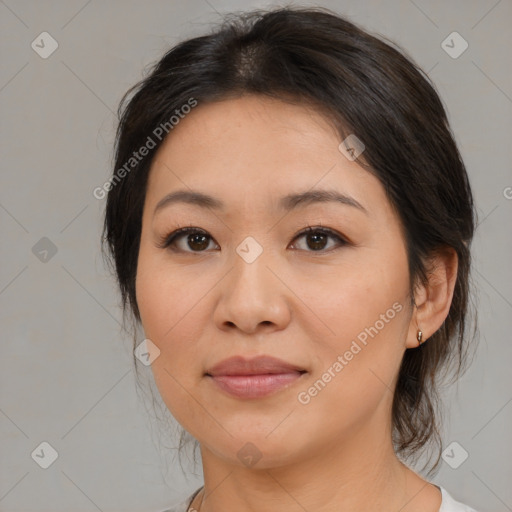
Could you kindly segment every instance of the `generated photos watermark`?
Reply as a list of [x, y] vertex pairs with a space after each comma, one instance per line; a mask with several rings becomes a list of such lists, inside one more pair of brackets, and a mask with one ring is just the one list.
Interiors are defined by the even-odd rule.
[[297, 396], [299, 403], [306, 405], [310, 403], [311, 399], [324, 389], [349, 363], [368, 343], [368, 338], [373, 338], [378, 335], [395, 316], [402, 311], [403, 307], [399, 302], [395, 302], [386, 312], [380, 315], [379, 319], [375, 321], [373, 325], [362, 330], [352, 342], [349, 349], [344, 352], [343, 355], [339, 355], [333, 363], [314, 384], [304, 391], [299, 392]]
[[175, 115], [173, 115], [166, 121], [157, 126], [147, 138], [143, 145], [138, 150], [133, 151], [132, 155], [124, 164], [124, 165], [115, 171], [112, 177], [101, 186], [96, 187], [93, 191], [93, 195], [96, 199], [100, 200], [105, 198], [108, 192], [112, 189], [134, 169], [157, 145], [157, 141], [161, 142], [165, 137], [186, 115], [190, 113], [193, 108], [199, 103], [195, 98], [189, 98], [188, 102], [174, 111]]

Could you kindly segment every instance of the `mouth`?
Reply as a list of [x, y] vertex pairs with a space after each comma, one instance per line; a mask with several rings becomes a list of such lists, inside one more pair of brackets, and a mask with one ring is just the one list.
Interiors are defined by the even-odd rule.
[[225, 392], [234, 397], [247, 399], [264, 397], [275, 393], [288, 387], [300, 378], [305, 372], [292, 372], [290, 373], [281, 373], [254, 375], [219, 375], [215, 376], [207, 375], [215, 385]]
[[250, 360], [237, 356], [223, 361], [213, 367], [205, 373], [205, 377], [218, 388], [232, 397], [247, 399], [260, 398], [274, 394], [289, 387], [299, 380], [307, 371], [300, 367], [269, 356], [260, 356]]

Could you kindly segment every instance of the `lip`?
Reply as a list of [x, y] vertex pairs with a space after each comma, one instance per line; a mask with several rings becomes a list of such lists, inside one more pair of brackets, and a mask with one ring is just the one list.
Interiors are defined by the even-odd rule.
[[230, 395], [240, 398], [259, 398], [273, 394], [288, 387], [302, 376], [307, 371], [300, 367], [270, 356], [260, 356], [251, 359], [247, 359], [241, 356], [235, 356], [220, 362], [207, 371], [205, 375], [210, 379], [221, 389]]
[[211, 367], [206, 373], [212, 376], [235, 376], [246, 375], [279, 374], [297, 372], [304, 372], [305, 369], [274, 357], [266, 355], [263, 355], [248, 359], [241, 356], [235, 356], [224, 360]]

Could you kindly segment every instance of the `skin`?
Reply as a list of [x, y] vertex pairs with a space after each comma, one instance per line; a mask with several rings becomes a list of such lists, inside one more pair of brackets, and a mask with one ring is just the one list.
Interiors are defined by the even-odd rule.
[[[314, 109], [257, 96], [246, 96], [211, 104], [200, 104], [175, 127], [152, 162], [145, 202], [136, 283], [137, 300], [145, 334], [161, 352], [152, 364], [155, 381], [170, 412], [200, 443], [206, 488], [192, 504], [203, 512], [240, 511], [323, 512], [372, 510], [410, 512], [438, 512], [441, 502], [440, 491], [398, 460], [391, 444], [391, 411], [393, 392], [404, 351], [418, 346], [416, 331], [421, 327], [424, 341], [439, 328], [449, 312], [457, 268], [456, 254], [448, 249], [432, 257], [430, 284], [416, 287], [416, 307], [411, 306], [406, 247], [400, 221], [377, 178], [338, 151], [341, 140], [332, 125]], [[227, 396], [203, 374], [217, 362], [234, 355], [252, 356], [270, 354], [308, 370], [296, 383], [268, 397], [246, 400]], [[297, 401], [298, 393], [308, 390], [367, 327], [372, 326], [397, 302], [402, 310], [389, 320], [324, 388], [305, 405]], [[335, 202], [310, 204], [287, 212], [278, 209], [278, 201], [284, 194], [330, 188], [356, 199], [367, 211]], [[165, 195], [178, 189], [197, 190], [225, 202], [224, 212], [183, 203], [171, 204], [154, 214], [155, 206]], [[195, 226], [210, 235], [203, 247], [185, 235], [176, 241], [175, 249], [158, 247], [162, 238], [182, 226]], [[334, 230], [349, 241], [345, 245], [328, 236], [319, 250], [310, 236], [297, 234], [308, 226], [320, 226]], [[250, 265], [235, 250], [250, 235], [264, 250]], [[250, 441], [261, 458], [251, 467], [236, 455]]]

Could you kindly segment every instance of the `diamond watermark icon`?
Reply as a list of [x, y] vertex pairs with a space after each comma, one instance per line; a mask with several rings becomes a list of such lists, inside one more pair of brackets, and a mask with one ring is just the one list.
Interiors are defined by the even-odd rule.
[[32, 459], [42, 468], [45, 469], [49, 468], [58, 457], [58, 452], [46, 441], [39, 444], [34, 450], [31, 454]]
[[468, 47], [468, 43], [458, 32], [454, 31], [447, 36], [441, 43], [441, 47], [451, 58], [456, 59], [464, 53]]
[[134, 352], [135, 356], [141, 361], [143, 365], [148, 366], [152, 364], [160, 355], [160, 349], [149, 339], [144, 339], [136, 348]]
[[44, 31], [34, 39], [31, 44], [32, 49], [42, 58], [45, 59], [49, 58], [57, 49], [59, 44], [48, 32]]
[[262, 454], [258, 448], [252, 443], [248, 442], [236, 453], [239, 459], [245, 466], [250, 467], [254, 466], [262, 457]]
[[43, 263], [47, 263], [57, 252], [57, 247], [50, 239], [46, 237], [42, 237], [32, 248], [32, 253]]
[[338, 149], [348, 160], [353, 161], [357, 159], [365, 150], [365, 146], [363, 142], [354, 134], [350, 134], [339, 144]]
[[248, 263], [252, 263], [260, 256], [263, 251], [263, 248], [253, 237], [249, 236], [244, 239], [238, 246], [236, 249], [236, 251], [242, 259]]
[[454, 441], [448, 445], [442, 453], [442, 458], [452, 469], [456, 469], [465, 462], [469, 455], [467, 451], [458, 443], [458, 442]]

